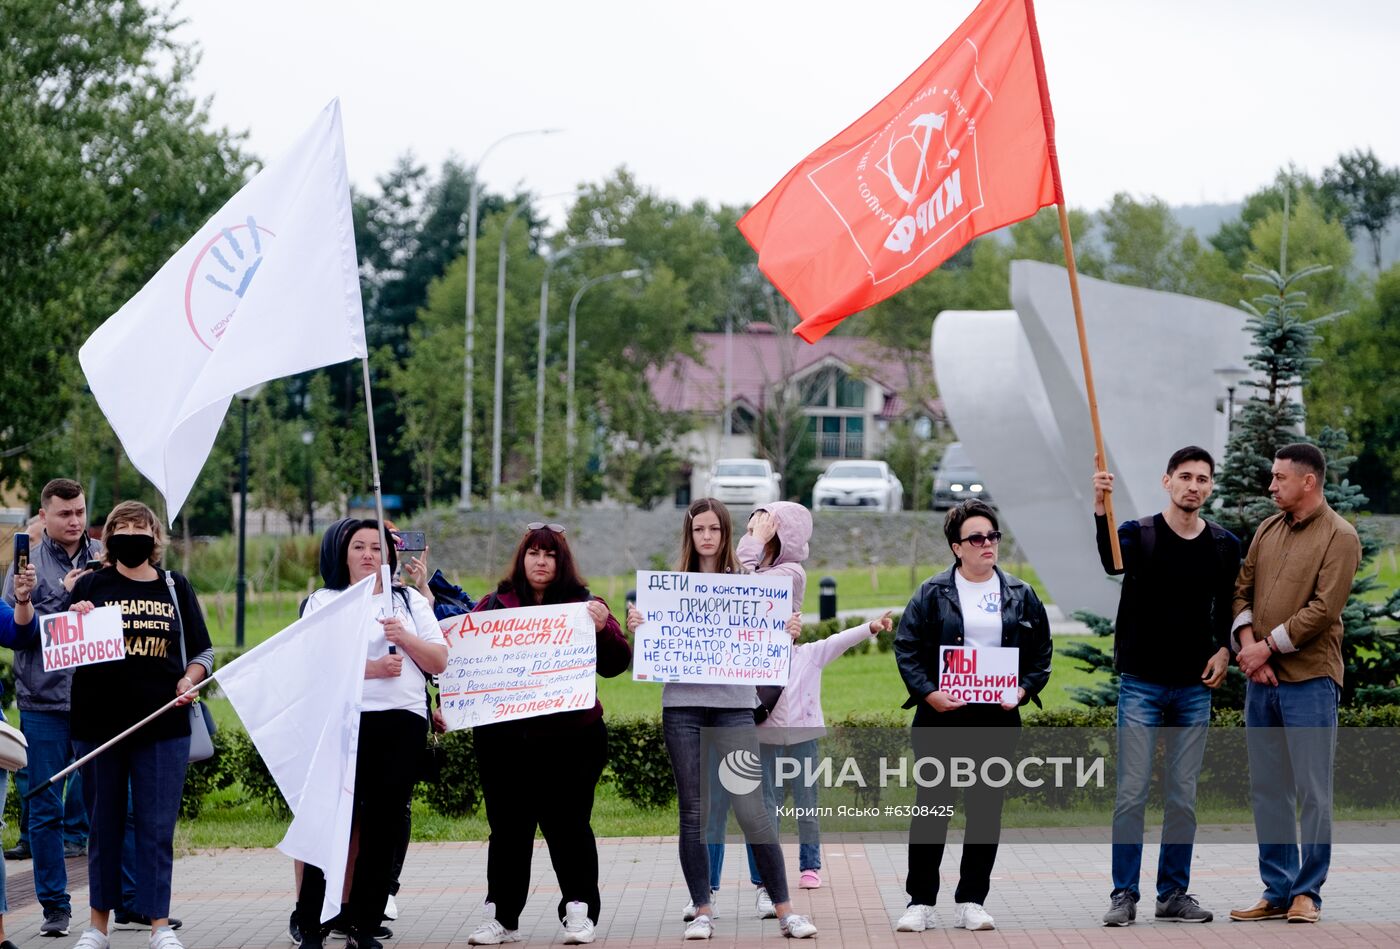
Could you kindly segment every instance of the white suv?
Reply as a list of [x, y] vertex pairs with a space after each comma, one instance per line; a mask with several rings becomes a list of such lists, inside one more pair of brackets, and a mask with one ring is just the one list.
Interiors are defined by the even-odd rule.
[[706, 496], [715, 498], [725, 503], [740, 506], [757, 506], [781, 500], [781, 476], [774, 472], [769, 460], [746, 458], [719, 459], [712, 468], [705, 492]]

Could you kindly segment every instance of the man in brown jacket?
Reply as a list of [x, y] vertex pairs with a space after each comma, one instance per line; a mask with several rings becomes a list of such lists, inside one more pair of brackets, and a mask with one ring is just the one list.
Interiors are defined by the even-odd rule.
[[[1233, 641], [1241, 668], [1249, 678], [1245, 712], [1251, 791], [1264, 895], [1253, 907], [1231, 911], [1231, 918], [1242, 922], [1286, 917], [1290, 923], [1316, 923], [1321, 913], [1320, 891], [1330, 866], [1332, 783], [1338, 707], [1343, 678], [1341, 614], [1361, 558], [1356, 529], [1328, 506], [1323, 496], [1324, 456], [1314, 445], [1291, 444], [1276, 452], [1269, 491], [1280, 511], [1259, 525], [1239, 575], [1234, 601]], [[1301, 851], [1294, 816], [1300, 803], [1302, 832]]]

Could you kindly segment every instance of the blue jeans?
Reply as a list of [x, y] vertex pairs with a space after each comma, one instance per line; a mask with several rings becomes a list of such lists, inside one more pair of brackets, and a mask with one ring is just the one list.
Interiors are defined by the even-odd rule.
[[[4, 865], [7, 861], [0, 857], [0, 917], [8, 911], [6, 880], [6, 873]], [[3, 815], [9, 783], [8, 776], [0, 771], [0, 815]], [[0, 827], [3, 827], [3, 819], [0, 817]]]
[[[759, 745], [764, 781], [762, 788], [765, 811], [771, 818], [775, 832], [779, 829], [780, 819], [777, 811], [791, 788], [794, 806], [800, 810], [797, 819], [799, 835], [799, 870], [821, 869], [819, 822], [814, 809], [817, 805], [817, 783], [807, 786], [803, 780], [806, 771], [806, 761], [815, 759], [818, 746], [817, 739], [790, 745]], [[730, 797], [716, 779], [712, 779], [707, 838], [709, 849], [712, 890], [718, 890], [724, 857], [724, 838]], [[776, 760], [779, 756], [803, 761], [803, 770], [797, 777], [786, 779], [782, 788], [777, 787]], [[756, 886], [762, 885], [757, 860], [752, 845], [746, 847], [751, 882]]]
[[[73, 771], [66, 780], [63, 795], [64, 803], [63, 836], [65, 843], [85, 847], [88, 839], [88, 821], [82, 797], [80, 771]], [[20, 796], [18, 825], [19, 829], [18, 844], [29, 847], [28, 816], [28, 803], [23, 797], [29, 787], [27, 769], [21, 769], [15, 772], [16, 793]]]
[[[30, 799], [29, 806], [29, 833], [33, 862], [33, 873], [36, 897], [45, 909], [58, 909], [71, 912], [71, 901], [68, 893], [63, 834], [64, 802], [62, 796], [62, 781]], [[27, 742], [29, 780], [35, 785], [42, 784], [74, 760], [68, 713], [21, 710], [21, 728]]]
[[[1248, 682], [1245, 713], [1252, 804], [1258, 841], [1260, 874], [1265, 887], [1263, 897], [1271, 906], [1286, 907], [1298, 895], [1308, 895], [1321, 907], [1320, 891], [1330, 866], [1333, 771], [1340, 690], [1331, 678], [1325, 676], [1294, 683], [1280, 681], [1276, 687]], [[1296, 822], [1301, 821], [1301, 849]]]
[[[169, 916], [173, 859], [173, 837], [182, 796], [189, 751], [189, 736], [151, 741], [128, 738], [84, 765], [83, 789], [91, 826], [89, 857], [89, 905], [98, 911], [124, 910], [157, 920]], [[136, 900], [126, 904], [122, 894], [123, 846], [126, 834], [128, 794], [132, 803], [135, 827], [135, 860]], [[82, 755], [97, 747], [96, 743], [78, 742], [78, 750]]]
[[1127, 892], [1137, 902], [1142, 858], [1144, 822], [1159, 728], [1164, 730], [1164, 820], [1157, 874], [1157, 895], [1160, 900], [1175, 891], [1188, 889], [1196, 823], [1195, 806], [1197, 783], [1202, 766], [1211, 714], [1211, 690], [1204, 685], [1164, 686], [1130, 675], [1121, 675], [1117, 713], [1117, 788], [1112, 830], [1112, 893]]

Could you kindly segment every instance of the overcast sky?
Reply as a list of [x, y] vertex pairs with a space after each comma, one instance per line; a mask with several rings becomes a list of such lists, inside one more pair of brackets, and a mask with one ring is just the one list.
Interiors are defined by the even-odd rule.
[[[755, 203], [793, 165], [877, 102], [928, 57], [975, 5], [974, 0], [866, 0], [708, 0], [704, 3], [414, 0], [184, 0], [177, 12], [189, 21], [179, 34], [204, 50], [193, 87], [211, 96], [214, 122], [250, 133], [250, 147], [263, 159], [278, 155], [331, 97], [341, 97], [351, 179], [365, 189], [406, 151], [433, 167], [451, 155], [472, 163], [501, 135], [531, 128], [562, 127], [562, 134], [516, 138], [492, 152], [481, 173], [492, 189], [553, 193], [604, 177], [622, 163], [663, 196], [738, 204]], [[1159, 196], [1174, 204], [1232, 202], [1258, 188], [1289, 160], [1316, 174], [1342, 151], [1369, 146], [1388, 164], [1400, 164], [1399, 92], [1400, 1], [1390, 0], [1043, 0], [1037, 5], [1068, 203], [1099, 208], [1117, 191]]]

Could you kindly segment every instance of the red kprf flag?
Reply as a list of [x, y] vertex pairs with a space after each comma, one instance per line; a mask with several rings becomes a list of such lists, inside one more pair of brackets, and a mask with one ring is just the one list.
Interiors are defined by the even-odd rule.
[[930, 272], [974, 237], [1030, 216], [1056, 200], [1051, 157], [1053, 121], [1039, 75], [1030, 0], [984, 0], [920, 68], [874, 108], [795, 167], [737, 225], [759, 255], [759, 267], [804, 318], [795, 331], [810, 343], [822, 337], [840, 320], [893, 295]]

